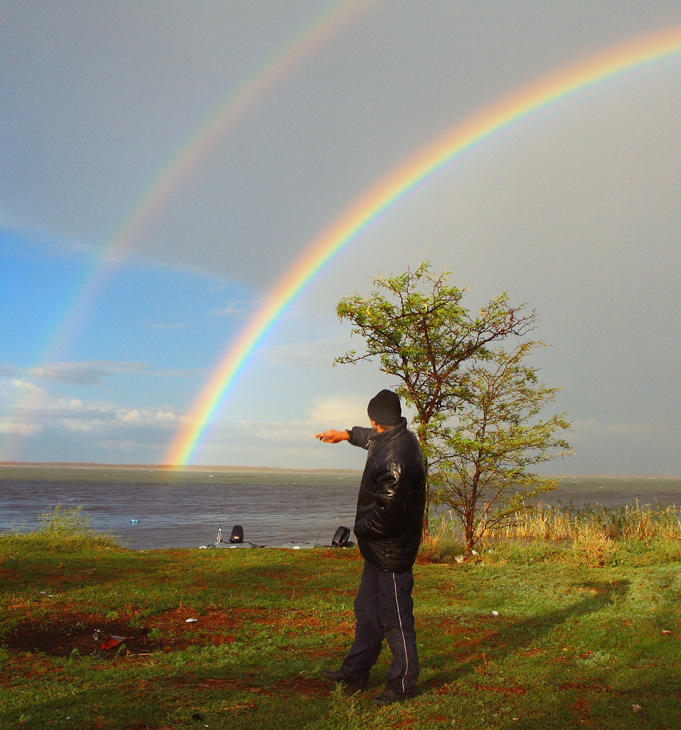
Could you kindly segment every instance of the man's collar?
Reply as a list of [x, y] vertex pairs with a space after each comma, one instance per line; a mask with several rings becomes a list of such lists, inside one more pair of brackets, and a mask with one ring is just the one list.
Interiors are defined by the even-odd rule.
[[401, 423], [397, 425], [393, 428], [379, 433], [375, 432], [370, 436], [370, 440], [378, 442], [391, 440], [395, 436], [404, 432], [407, 428], [407, 421], [405, 417], [401, 417]]

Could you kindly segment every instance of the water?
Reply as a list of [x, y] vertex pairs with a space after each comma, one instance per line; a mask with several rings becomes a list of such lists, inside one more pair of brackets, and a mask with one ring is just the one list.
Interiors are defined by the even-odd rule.
[[561, 501], [564, 505], [571, 497], [576, 507], [588, 502], [607, 506], [622, 505], [637, 501], [642, 505], [659, 503], [664, 505], [671, 504], [681, 506], [681, 477], [642, 477], [614, 476], [604, 477], [572, 476], [562, 478], [559, 489], [541, 497], [544, 503], [554, 505]]
[[[37, 529], [41, 514], [55, 505], [81, 506], [96, 531], [112, 533], [131, 549], [148, 549], [196, 547], [213, 543], [221, 525], [225, 541], [236, 523], [243, 526], [247, 543], [276, 546], [291, 542], [329, 544], [339, 525], [352, 527], [360, 474], [352, 471], [217, 470], [185, 470], [174, 472], [154, 468], [49, 466], [0, 466], [0, 531], [11, 529]], [[545, 503], [567, 502], [571, 497], [576, 507], [587, 501], [610, 506], [638, 501], [643, 504], [663, 503], [681, 505], [681, 477], [564, 477], [559, 490], [543, 497]]]
[[94, 530], [115, 534], [131, 549], [149, 549], [173, 547], [194, 547], [214, 543], [220, 524], [226, 541], [234, 524], [243, 525], [246, 541], [257, 544], [278, 546], [291, 541], [329, 544], [339, 525], [352, 527], [360, 474], [353, 472], [294, 472], [274, 470], [220, 471], [185, 471], [173, 472], [157, 469], [106, 467], [0, 466], [0, 531], [12, 528], [37, 529], [41, 514], [54, 505], [82, 506]]

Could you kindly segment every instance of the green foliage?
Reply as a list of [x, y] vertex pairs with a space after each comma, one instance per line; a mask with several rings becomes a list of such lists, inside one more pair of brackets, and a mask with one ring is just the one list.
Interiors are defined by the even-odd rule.
[[421, 438], [427, 445], [430, 421], [445, 419], [458, 406], [463, 392], [461, 365], [470, 359], [483, 360], [492, 357], [491, 344], [510, 335], [524, 336], [535, 323], [535, 313], [522, 314], [523, 306], [511, 307], [506, 293], [491, 301], [476, 315], [471, 314], [461, 303], [466, 290], [447, 285], [448, 271], [436, 276], [432, 273], [428, 262], [423, 262], [416, 271], [389, 277], [377, 276], [374, 280], [375, 289], [368, 298], [355, 295], [342, 299], [337, 306], [338, 317], [353, 323], [352, 333], [364, 338], [366, 351], [361, 355], [353, 350], [336, 359], [336, 363], [343, 364], [378, 358], [382, 372], [398, 377], [402, 381], [397, 392], [416, 412], [415, 421]]
[[49, 539], [69, 537], [72, 538], [81, 538], [90, 536], [92, 532], [90, 528], [90, 520], [82, 511], [82, 506], [78, 506], [70, 508], [64, 508], [60, 503], [51, 509], [41, 515], [39, 532], [44, 537]]
[[553, 400], [559, 389], [546, 386], [539, 382], [535, 368], [528, 365], [524, 359], [543, 343], [531, 342], [520, 343], [510, 354], [499, 348], [492, 352], [486, 362], [473, 364], [462, 378], [464, 393], [454, 416], [446, 423], [440, 424], [436, 432], [435, 449], [436, 456], [431, 466], [431, 485], [435, 488], [437, 502], [447, 504], [458, 517], [465, 547], [470, 550], [491, 529], [514, 520], [534, 498], [557, 487], [558, 480], [543, 478], [529, 470], [537, 464], [569, 454], [569, 444], [554, 434], [568, 428], [569, 424], [562, 413], [543, 420], [538, 417], [545, 406]]

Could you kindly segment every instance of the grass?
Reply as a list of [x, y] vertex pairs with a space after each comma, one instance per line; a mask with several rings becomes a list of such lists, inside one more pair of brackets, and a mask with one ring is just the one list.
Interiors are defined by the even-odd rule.
[[492, 536], [501, 539], [533, 539], [574, 540], [597, 533], [608, 539], [641, 539], [668, 538], [681, 539], [681, 509], [674, 505], [641, 505], [637, 500], [635, 503], [608, 507], [592, 503], [588, 503], [575, 510], [571, 503], [551, 506], [541, 503], [527, 513], [518, 516], [508, 525], [497, 530]]
[[8, 546], [15, 543], [25, 547], [30, 544], [42, 545], [46, 543], [57, 545], [61, 548], [78, 547], [102, 548], [120, 546], [115, 538], [107, 533], [98, 533], [91, 529], [89, 517], [84, 514], [81, 506], [67, 507], [59, 504], [40, 515], [40, 528], [35, 531], [27, 531], [15, 528], [2, 536], [4, 545]]
[[[0, 728], [157, 729], [182, 728], [276, 729], [471, 728], [678, 728], [681, 699], [681, 586], [679, 541], [669, 536], [606, 538], [615, 547], [604, 560], [578, 544], [543, 540], [494, 540], [462, 563], [432, 563], [461, 555], [452, 543], [426, 547], [416, 568], [415, 609], [421, 665], [421, 693], [410, 702], [379, 710], [368, 700], [382, 689], [390, 653], [384, 650], [366, 691], [349, 692], [320, 680], [319, 669], [338, 667], [351, 641], [354, 623], [352, 604], [363, 564], [356, 550], [173, 550], [134, 552], [97, 537], [84, 525], [48, 540], [16, 533], [0, 536]], [[105, 651], [92, 637], [94, 627], [107, 634], [132, 636], [135, 629], [149, 632]]]
[[[476, 553], [492, 545], [510, 542], [528, 544], [536, 542], [559, 545], [565, 542], [583, 564], [592, 566], [615, 565], [632, 560], [630, 555], [644, 552], [651, 556], [665, 550], [665, 546], [672, 551], [663, 558], [674, 559], [681, 536], [681, 508], [674, 505], [642, 505], [637, 501], [633, 504], [608, 507], [590, 502], [576, 509], [569, 503], [552, 506], [541, 503], [515, 515], [477, 539]], [[458, 522], [452, 511], [446, 511], [433, 520], [431, 526], [431, 539], [426, 541], [425, 550], [445, 561], [454, 559], [463, 554]], [[658, 549], [650, 550], [651, 545], [656, 545]]]

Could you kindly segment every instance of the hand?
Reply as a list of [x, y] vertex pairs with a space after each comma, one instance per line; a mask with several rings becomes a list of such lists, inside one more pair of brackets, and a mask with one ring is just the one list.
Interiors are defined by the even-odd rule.
[[340, 430], [329, 429], [314, 436], [319, 440], [326, 443], [338, 443], [342, 441], [349, 440], [349, 434], [347, 430], [338, 431]]

